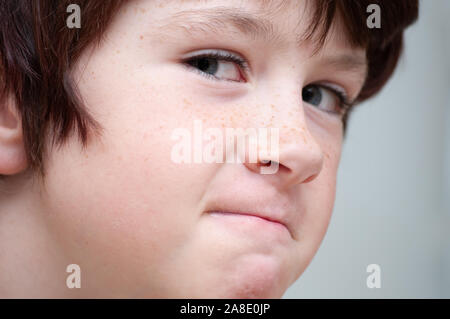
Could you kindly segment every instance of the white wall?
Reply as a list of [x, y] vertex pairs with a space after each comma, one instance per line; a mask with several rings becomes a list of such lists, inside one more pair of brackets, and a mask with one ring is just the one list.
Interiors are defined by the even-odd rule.
[[[447, 218], [443, 222], [444, 243], [443, 262], [442, 267], [444, 275], [442, 282], [442, 294], [448, 298], [450, 295], [450, 271], [450, 222], [450, 89], [447, 89], [448, 93], [446, 113], [446, 140], [444, 160], [444, 214]], [[450, 18], [450, 1], [446, 1], [445, 3], [447, 15], [446, 22], [443, 21], [443, 31], [447, 39], [445, 42], [447, 57], [450, 57], [450, 21], [447, 20]], [[450, 61], [448, 64], [448, 74], [450, 74]]]
[[[286, 292], [285, 298], [450, 298], [450, 192], [450, 1], [446, 0], [421, 1], [419, 21], [406, 32], [405, 54], [393, 78], [378, 97], [363, 104], [352, 115], [338, 178], [338, 188], [335, 208], [327, 234], [315, 258], [300, 279]], [[381, 289], [369, 289], [366, 285], [366, 266], [373, 263], [381, 266]]]

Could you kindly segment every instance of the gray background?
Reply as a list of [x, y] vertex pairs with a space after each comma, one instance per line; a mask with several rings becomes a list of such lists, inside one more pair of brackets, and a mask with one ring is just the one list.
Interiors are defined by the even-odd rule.
[[[286, 293], [283, 298], [450, 298], [450, 0], [421, 1], [420, 16], [418, 22], [406, 32], [405, 53], [393, 78], [376, 98], [361, 105], [352, 115], [338, 175], [338, 187], [334, 212], [326, 235], [318, 252], [307, 269], [297, 282]], [[366, 285], [366, 266], [373, 263], [381, 266], [381, 288], [369, 289]]]

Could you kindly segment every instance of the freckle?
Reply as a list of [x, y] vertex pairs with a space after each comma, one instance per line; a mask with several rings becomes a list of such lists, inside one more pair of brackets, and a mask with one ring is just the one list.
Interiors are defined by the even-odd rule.
[[143, 38], [143, 35], [140, 35], [140, 40], [143, 40], [144, 36]]
[[119, 54], [120, 52], [120, 50], [116, 50], [116, 53]]
[[146, 11], [146, 9], [142, 8], [139, 10], [143, 13], [147, 12]]

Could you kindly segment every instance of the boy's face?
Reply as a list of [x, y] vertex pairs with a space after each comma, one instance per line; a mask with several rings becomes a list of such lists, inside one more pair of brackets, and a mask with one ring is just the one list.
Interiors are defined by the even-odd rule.
[[[339, 116], [331, 113], [338, 99], [331, 89], [322, 89], [322, 84], [345, 91], [350, 98], [356, 97], [363, 83], [365, 72], [364, 65], [352, 62], [364, 62], [364, 51], [350, 48], [338, 25], [334, 26], [324, 47], [315, 55], [312, 42], [299, 43], [299, 37], [310, 23], [311, 11], [303, 1], [291, 1], [279, 8], [257, 1], [149, 1], [132, 1], [122, 8], [107, 33], [101, 46], [85, 51], [74, 70], [74, 75], [87, 108], [103, 128], [101, 137], [93, 137], [85, 150], [74, 136], [63, 147], [51, 149], [47, 162], [47, 173], [41, 205], [46, 226], [70, 264], [75, 263], [81, 266], [83, 290], [88, 295], [144, 297], [280, 297], [307, 267], [323, 239], [334, 204], [336, 176], [342, 145], [342, 124]], [[233, 128], [279, 128], [279, 170], [274, 174], [260, 174], [257, 166], [245, 163], [179, 163], [173, 160], [172, 151], [177, 142], [171, 136], [178, 127], [193, 131], [195, 119], [201, 119], [203, 128]], [[222, 58], [193, 58], [206, 52], [242, 57], [249, 65], [249, 70]], [[245, 12], [258, 21], [272, 22], [273, 28], [259, 30], [259, 23], [238, 18]], [[247, 213], [277, 220], [281, 223], [241, 214], [211, 214], [212, 211]], [[304, 87], [317, 83], [305, 95]]]

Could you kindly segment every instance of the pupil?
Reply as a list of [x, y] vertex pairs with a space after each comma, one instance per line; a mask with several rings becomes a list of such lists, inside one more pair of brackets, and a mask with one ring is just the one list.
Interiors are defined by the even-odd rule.
[[203, 72], [213, 74], [217, 71], [218, 63], [216, 59], [206, 58], [201, 58], [197, 60], [196, 67], [202, 71]]
[[310, 104], [315, 105], [319, 105], [322, 99], [322, 95], [319, 88], [315, 86], [308, 86], [303, 89], [302, 93], [302, 97], [304, 101]]

